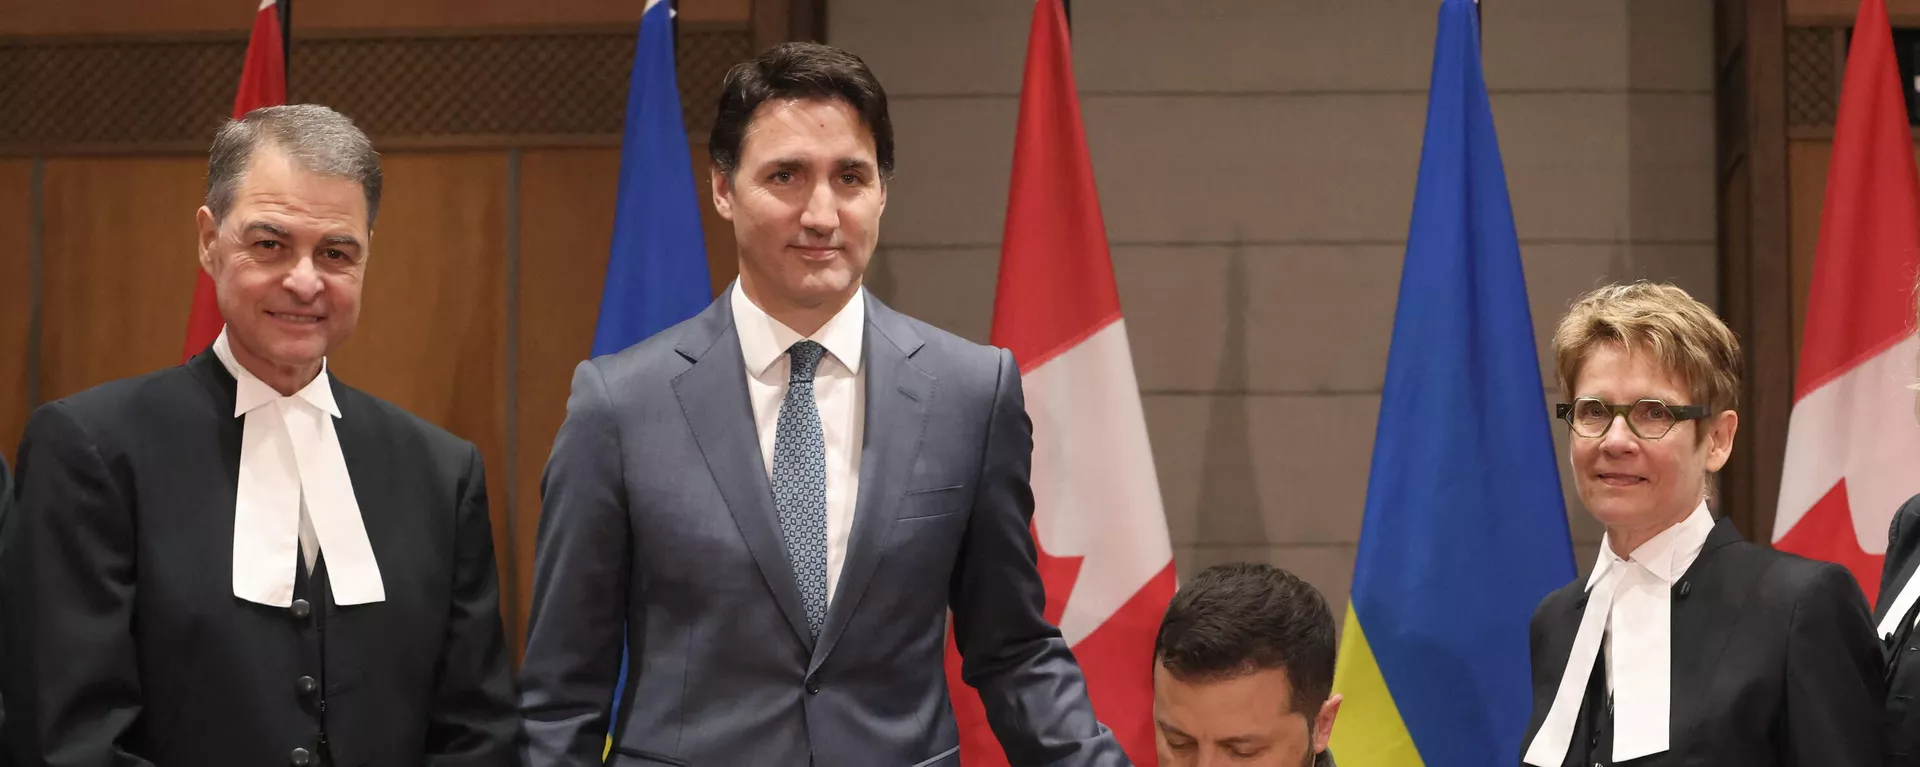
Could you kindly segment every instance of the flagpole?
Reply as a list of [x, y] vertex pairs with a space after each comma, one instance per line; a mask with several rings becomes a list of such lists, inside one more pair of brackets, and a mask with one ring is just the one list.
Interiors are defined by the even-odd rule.
[[289, 85], [291, 81], [291, 23], [293, 15], [292, 10], [293, 0], [277, 0], [277, 10], [281, 28], [284, 77]]

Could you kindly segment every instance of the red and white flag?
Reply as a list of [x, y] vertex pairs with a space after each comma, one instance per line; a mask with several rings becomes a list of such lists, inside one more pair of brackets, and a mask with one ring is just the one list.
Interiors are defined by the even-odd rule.
[[[1010, 349], [1021, 368], [1027, 409], [1035, 430], [1032, 481], [1040, 571], [1046, 587], [1046, 617], [1058, 625], [1084, 671], [1096, 716], [1111, 728], [1135, 765], [1155, 764], [1150, 657], [1158, 624], [1176, 588], [1171, 548], [1074, 83], [1067, 22], [1061, 0], [1040, 0], [1035, 6], [1020, 106], [1008, 210], [992, 329], [992, 344]], [[975, 692], [961, 682], [950, 644], [948, 668], [966, 767], [1008, 764], [989, 729]]]
[[[262, 0], [258, 6], [232, 114], [235, 120], [256, 108], [284, 104], [286, 100], [286, 72], [282, 28], [277, 0]], [[218, 309], [214, 285], [203, 270], [198, 276], [182, 354], [183, 361], [206, 349], [218, 336], [224, 324]]]
[[1914, 337], [1914, 287], [1920, 264], [1920, 178], [1884, 0], [1863, 0], [1859, 9], [1843, 82], [1790, 423], [1774, 543], [1783, 550], [1848, 566], [1871, 601], [1876, 597], [1891, 515], [1920, 489], [1920, 427], [1915, 418], [1915, 363], [1920, 351]]

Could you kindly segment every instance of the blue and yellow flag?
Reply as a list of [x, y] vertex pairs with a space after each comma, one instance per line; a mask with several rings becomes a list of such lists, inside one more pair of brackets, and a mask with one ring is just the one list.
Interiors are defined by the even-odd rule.
[[[699, 313], [713, 298], [700, 214], [676, 74], [671, 1], [649, 0], [643, 13], [630, 83], [623, 137], [615, 222], [592, 353], [594, 357], [617, 352]], [[628, 659], [623, 651], [609, 723], [616, 722], [627, 676]]]
[[713, 300], [699, 206], [676, 75], [671, 1], [649, 0], [642, 17], [627, 102], [614, 228], [592, 353], [595, 357], [616, 352], [697, 314]]
[[1514, 222], [1481, 66], [1477, 7], [1473, 0], [1444, 0], [1440, 9], [1423, 150], [1379, 417], [1352, 594], [1334, 683], [1344, 698], [1331, 747], [1343, 767], [1473, 767], [1517, 763], [1531, 708], [1528, 623], [1539, 600], [1576, 576]]

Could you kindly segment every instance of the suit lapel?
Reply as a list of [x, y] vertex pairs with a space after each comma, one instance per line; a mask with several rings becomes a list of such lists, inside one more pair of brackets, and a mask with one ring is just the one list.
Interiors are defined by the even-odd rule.
[[[1688, 732], [1697, 729], [1700, 707], [1706, 695], [1720, 656], [1731, 635], [1731, 631], [1752, 589], [1738, 569], [1739, 561], [1730, 545], [1742, 540], [1731, 520], [1724, 518], [1717, 521], [1698, 558], [1673, 586], [1672, 616], [1671, 731]], [[1673, 745], [1677, 751], [1681, 741], [1675, 740]]]
[[810, 673], [825, 660], [842, 634], [884, 552], [885, 536], [892, 524], [905, 483], [918, 455], [936, 379], [910, 361], [923, 343], [906, 322], [870, 295], [867, 302], [867, 323], [863, 337], [863, 356], [867, 379], [863, 443], [858, 494], [846, 560], [809, 669]]
[[673, 389], [719, 491], [781, 611], [803, 644], [811, 644], [803, 603], [785, 547], [755, 426], [739, 339], [732, 321], [729, 294], [725, 292], [700, 316], [676, 350], [693, 365], [672, 380]]

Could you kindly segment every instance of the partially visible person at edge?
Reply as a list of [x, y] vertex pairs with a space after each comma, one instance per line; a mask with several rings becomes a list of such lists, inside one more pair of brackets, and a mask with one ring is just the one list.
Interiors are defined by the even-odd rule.
[[[1915, 576], [1920, 567], [1920, 494], [1908, 500], [1895, 514], [1889, 530], [1881, 583], [1874, 619], [1886, 653], [1888, 687], [1885, 710], [1887, 763], [1890, 767], [1920, 767], [1920, 704], [1914, 701], [1920, 693], [1920, 650], [1920, 637], [1914, 637], [1915, 623], [1920, 620], [1920, 577]], [[1916, 327], [1920, 327], [1920, 285], [1916, 285]], [[1919, 428], [1903, 414], [1897, 428]], [[1920, 394], [1916, 394], [1913, 416], [1920, 419]], [[1905, 604], [1905, 609], [1895, 616], [1892, 609], [1898, 604]], [[1910, 470], [1920, 477], [1920, 462]]]

